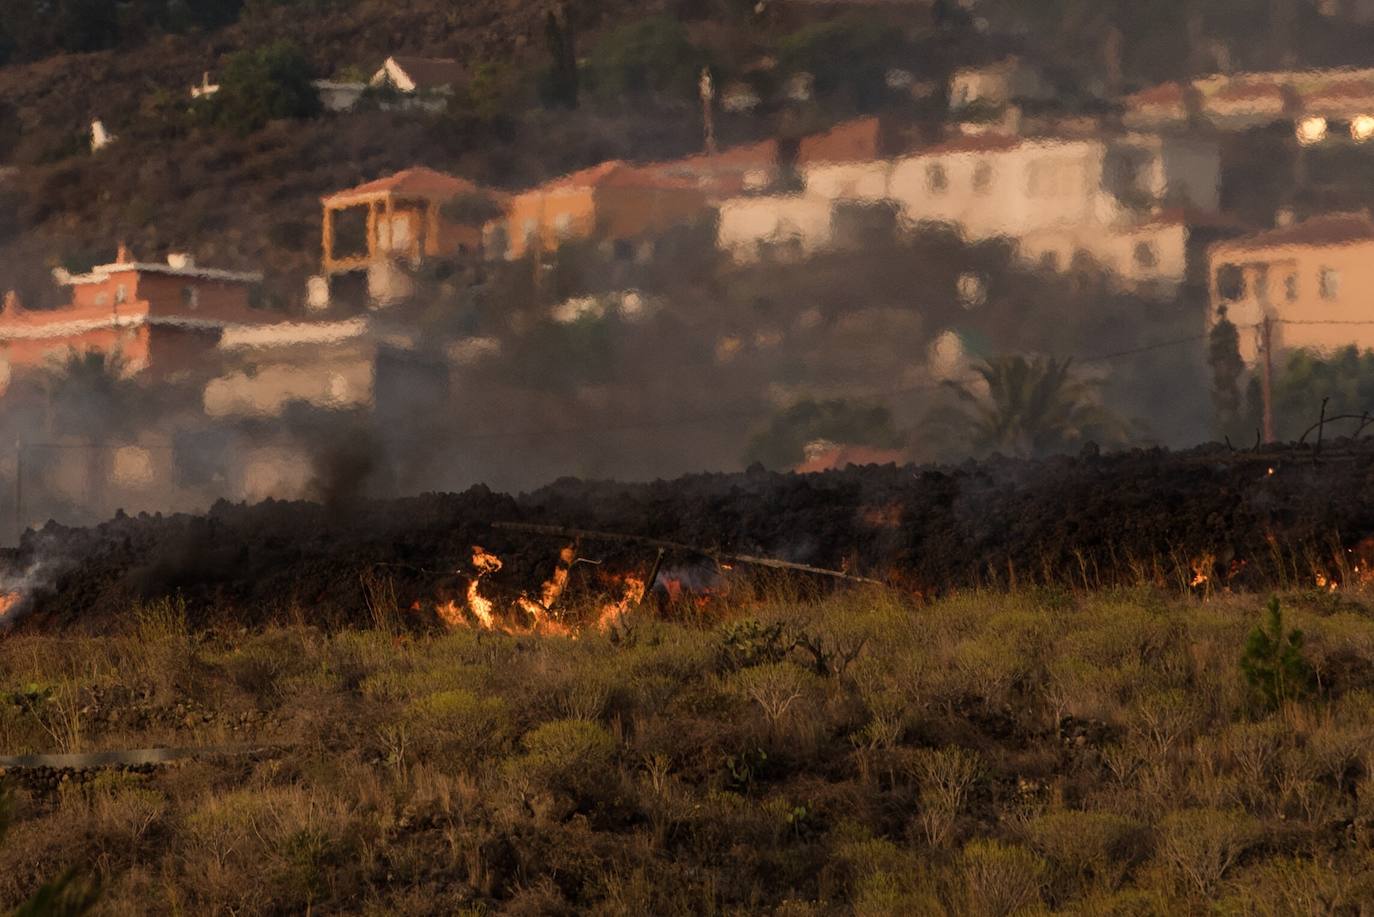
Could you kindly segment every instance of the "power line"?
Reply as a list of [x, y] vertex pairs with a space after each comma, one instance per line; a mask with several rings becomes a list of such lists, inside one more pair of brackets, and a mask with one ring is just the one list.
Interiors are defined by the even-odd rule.
[[1274, 324], [1295, 325], [1350, 325], [1363, 326], [1374, 325], [1374, 320], [1304, 320], [1275, 318], [1271, 320]]

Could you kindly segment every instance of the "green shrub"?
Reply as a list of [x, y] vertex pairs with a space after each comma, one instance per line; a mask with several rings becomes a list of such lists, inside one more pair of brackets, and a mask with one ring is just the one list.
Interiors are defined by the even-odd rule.
[[1256, 839], [1258, 826], [1254, 819], [1241, 810], [1198, 809], [1171, 811], [1160, 821], [1158, 852], [1161, 859], [1185, 885], [1204, 897], [1211, 895], [1228, 872]]
[[693, 95], [699, 73], [705, 62], [704, 55], [694, 47], [681, 23], [667, 16], [654, 16], [624, 25], [606, 34], [594, 46], [587, 65], [594, 90], [604, 98], [619, 99], [625, 96], [649, 92], [681, 97]]
[[939, 749], [922, 749], [913, 761], [913, 770], [918, 780], [920, 791], [920, 822], [928, 842], [933, 846], [939, 846], [950, 838], [969, 791], [984, 772], [982, 760], [976, 752], [951, 746]]
[[1307, 697], [1315, 687], [1315, 673], [1303, 654], [1304, 636], [1301, 630], [1294, 629], [1285, 634], [1281, 607], [1277, 597], [1272, 597], [1267, 607], [1265, 623], [1251, 631], [1239, 665], [1248, 683], [1267, 709], [1275, 709], [1285, 703]]
[[564, 719], [545, 723], [527, 734], [522, 741], [525, 752], [515, 763], [516, 769], [530, 778], [536, 786], [542, 784], [574, 792], [592, 787], [599, 781], [605, 780], [617, 750], [616, 740], [599, 724], [580, 719]]
[[1062, 811], [1039, 816], [1026, 825], [1025, 833], [1032, 847], [1048, 859], [1055, 884], [1066, 894], [1098, 884], [1112, 889], [1119, 885], [1126, 870], [1146, 853], [1147, 835], [1145, 825], [1134, 819], [1111, 812], [1085, 811]]
[[505, 702], [497, 697], [480, 697], [470, 691], [458, 689], [437, 692], [412, 702], [407, 710], [405, 720], [408, 735], [416, 751], [422, 755], [445, 756], [460, 766], [503, 751], [510, 736], [510, 724]]
[[240, 52], [229, 58], [220, 82], [221, 89], [209, 100], [211, 118], [216, 124], [245, 135], [259, 130], [272, 120], [309, 118], [318, 115], [322, 109], [320, 98], [314, 86], [310, 65], [298, 47], [284, 40], [259, 48]]
[[1037, 904], [1046, 873], [1046, 865], [1042, 859], [1024, 847], [1006, 844], [993, 840], [982, 840], [969, 843], [963, 850], [961, 864], [965, 885], [966, 914], [1002, 917], [1024, 912]]
[[784, 623], [778, 622], [765, 624], [755, 619], [747, 619], [728, 624], [720, 631], [720, 667], [726, 671], [738, 671], [754, 666], [780, 663], [796, 644], [786, 636]]

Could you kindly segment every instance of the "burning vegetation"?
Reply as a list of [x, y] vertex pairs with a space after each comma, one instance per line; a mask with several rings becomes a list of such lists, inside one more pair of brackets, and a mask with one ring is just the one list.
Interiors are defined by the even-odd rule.
[[377, 577], [412, 623], [518, 634], [576, 634], [609, 626], [639, 606], [673, 617], [690, 617], [767, 578], [795, 571], [808, 590], [875, 582], [929, 598], [960, 589], [1072, 585], [1083, 588], [1144, 585], [1200, 594], [1322, 583], [1343, 590], [1374, 572], [1374, 510], [1352, 498], [1374, 472], [1374, 446], [1329, 442], [1322, 448], [1276, 448], [1257, 454], [1212, 447], [1177, 453], [1147, 451], [1035, 461], [1000, 460], [950, 467], [868, 467], [804, 476], [758, 472], [693, 477], [638, 485], [566, 481], [514, 498], [477, 487], [466, 492], [328, 508], [306, 504], [217, 505], [207, 516], [120, 517], [92, 530], [51, 526], [31, 534], [0, 570], [24, 597], [25, 619], [35, 627], [112, 628], [133, 601], [180, 594], [195, 622], [285, 620], [292, 606], [307, 607], [322, 625], [337, 627], [369, 619], [371, 606], [359, 573]]

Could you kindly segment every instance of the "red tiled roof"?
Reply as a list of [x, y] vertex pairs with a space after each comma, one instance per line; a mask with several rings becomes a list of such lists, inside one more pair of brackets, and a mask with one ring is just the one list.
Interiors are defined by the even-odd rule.
[[1272, 83], [1232, 83], [1220, 89], [1211, 97], [1212, 101], [1220, 100], [1225, 101], [1248, 101], [1268, 99], [1284, 100], [1287, 92], [1283, 86]]
[[612, 160], [576, 172], [544, 184], [533, 190], [539, 192], [565, 189], [586, 188], [654, 188], [672, 190], [695, 190], [696, 182], [663, 173], [651, 167], [637, 167], [620, 160]]
[[1344, 245], [1353, 242], [1374, 241], [1374, 222], [1368, 213], [1328, 214], [1312, 218], [1293, 225], [1260, 232], [1218, 244], [1217, 250], [1243, 251], [1253, 249], [1282, 246], [1306, 246], [1315, 247]]
[[870, 116], [842, 123], [825, 132], [801, 139], [796, 161], [799, 166], [842, 162], [870, 161], [881, 157], [880, 124], [878, 117]]
[[957, 137], [931, 146], [913, 151], [912, 155], [918, 156], [966, 153], [980, 153], [1001, 152], [1015, 149], [1028, 142], [1026, 138], [1013, 135], [989, 134], [980, 136]]
[[432, 89], [441, 89], [463, 80], [466, 74], [465, 68], [457, 61], [453, 59], [428, 58], [412, 56], [392, 55], [390, 59], [396, 63], [411, 79], [419, 90]]
[[766, 140], [755, 143], [731, 147], [714, 154], [702, 153], [666, 162], [654, 164], [648, 168], [661, 169], [671, 174], [693, 173], [702, 174], [758, 168], [766, 168], [778, 165], [779, 145], [777, 140]]
[[1129, 107], [1152, 105], [1170, 105], [1183, 103], [1187, 96], [1187, 90], [1182, 84], [1175, 82], [1168, 82], [1142, 90], [1128, 96], [1125, 100], [1125, 104]]
[[417, 166], [363, 184], [353, 188], [336, 192], [324, 198], [325, 202], [335, 202], [349, 199], [391, 195], [413, 196], [440, 199], [446, 199], [468, 194], [488, 192], [468, 180], [422, 166]]
[[778, 140], [768, 140], [757, 143], [732, 147], [714, 154], [698, 154], [680, 159], [650, 164], [643, 167], [667, 177], [692, 182], [696, 187], [716, 195], [731, 195], [740, 193], [745, 189], [751, 173], [766, 173], [777, 168], [780, 162], [780, 150]]

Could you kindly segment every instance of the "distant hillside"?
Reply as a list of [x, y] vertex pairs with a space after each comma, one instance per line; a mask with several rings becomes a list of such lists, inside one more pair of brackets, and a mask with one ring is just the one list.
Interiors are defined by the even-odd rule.
[[[151, 254], [173, 247], [190, 249], [207, 262], [296, 274], [309, 269], [318, 251], [319, 195], [418, 161], [464, 173], [480, 181], [515, 184], [612, 155], [680, 149], [699, 129], [680, 130], [670, 118], [536, 114], [530, 123], [504, 124], [499, 136], [440, 118], [367, 111], [269, 127], [248, 137], [183, 124], [189, 89], [205, 71], [218, 72], [229, 55], [286, 37], [304, 50], [319, 78], [370, 74], [390, 52], [453, 57], [468, 63], [498, 62], [524, 84], [543, 61], [543, 20], [550, 5], [542, 0], [468, 0], [459, 4], [430, 0], [360, 0], [306, 16], [297, 5], [256, 5], [241, 21], [216, 31], [150, 37], [128, 47], [85, 53], [64, 53], [0, 68], [0, 163], [18, 167], [0, 186], [0, 285], [17, 286], [31, 298], [41, 295], [53, 260], [79, 265], [108, 256], [118, 237]], [[653, 5], [604, 0], [578, 8], [578, 27], [591, 33], [619, 10], [652, 11]], [[121, 139], [96, 155], [89, 152], [87, 129], [96, 117]], [[539, 140], [553, 131], [561, 138], [554, 148]]]
[[[1223, 48], [1235, 66], [1261, 66], [1290, 57], [1316, 65], [1358, 61], [1371, 30], [1326, 20], [1305, 4], [1285, 29], [1281, 3], [1253, 0], [1183, 0], [1147, 5], [1116, 0], [979, 1], [971, 7], [951, 2], [829, 3], [734, 0], [299, 0], [52, 0], [49, 19], [35, 19], [31, 0], [0, 0], [0, 105], [0, 289], [17, 288], [30, 305], [57, 301], [49, 271], [57, 263], [76, 268], [107, 259], [120, 239], [146, 257], [187, 249], [205, 263], [266, 270], [276, 300], [289, 303], [319, 259], [319, 196], [412, 164], [425, 164], [510, 190], [612, 157], [645, 158], [693, 153], [701, 147], [700, 111], [692, 98], [696, 63], [709, 61], [724, 83], [767, 57], [779, 65], [764, 81], [798, 70], [814, 71], [820, 103], [801, 113], [802, 122], [820, 124], [879, 104], [859, 83], [881, 85], [886, 67], [897, 64], [935, 82], [952, 67], [1014, 50], [1065, 71], [1069, 85], [1090, 83], [1116, 67], [1128, 86], [1212, 66]], [[431, 116], [367, 111], [271, 125], [246, 137], [209, 127], [189, 116], [189, 89], [207, 71], [218, 75], [231, 55], [285, 39], [301, 49], [316, 77], [360, 79], [393, 53], [452, 57], [492, 75], [479, 117], [461, 110]], [[541, 104], [541, 75], [550, 64], [544, 19], [555, 8], [572, 23], [581, 66], [622, 67], [617, 84], [635, 95], [604, 91], [572, 111]], [[623, 26], [653, 16], [690, 37], [687, 58], [672, 62], [692, 78], [669, 93], [647, 86], [636, 71], [646, 53], [641, 34], [610, 50], [597, 44]], [[718, 131], [724, 143], [797, 128], [798, 112], [765, 112], [757, 116], [721, 115]], [[97, 117], [120, 139], [92, 155], [87, 130]], [[87, 10], [113, 31], [69, 24]]]

